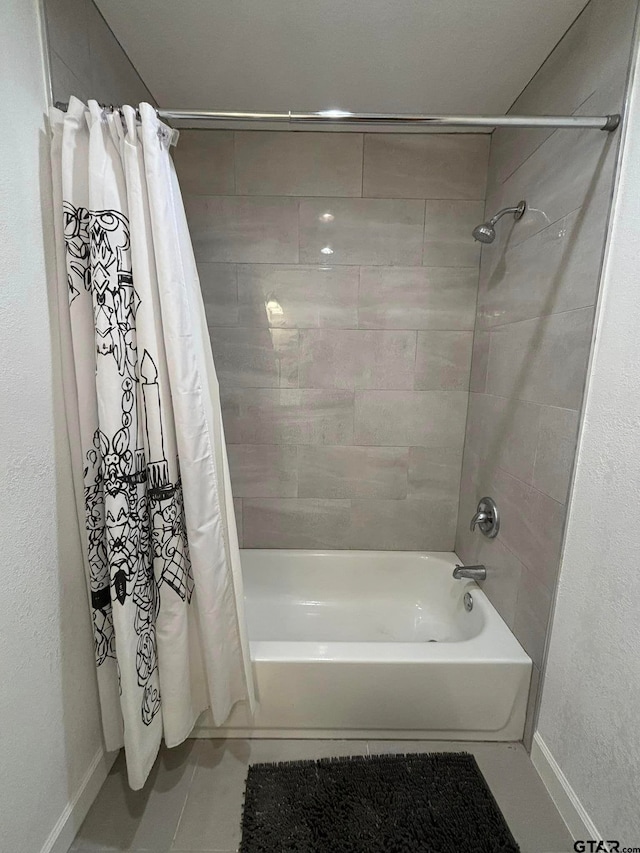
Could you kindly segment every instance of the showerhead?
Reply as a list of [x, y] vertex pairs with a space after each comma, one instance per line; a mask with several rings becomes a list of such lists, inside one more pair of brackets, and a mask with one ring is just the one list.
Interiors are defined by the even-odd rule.
[[516, 207], [510, 207], [502, 209], [488, 221], [480, 224], [473, 229], [472, 235], [475, 240], [485, 244], [489, 244], [493, 242], [496, 236], [495, 225], [500, 218], [508, 213], [512, 213], [516, 222], [523, 216], [526, 209], [526, 201], [522, 200]]
[[485, 244], [491, 244], [495, 239], [496, 234], [495, 229], [488, 221], [477, 226], [473, 230], [472, 235], [475, 240]]

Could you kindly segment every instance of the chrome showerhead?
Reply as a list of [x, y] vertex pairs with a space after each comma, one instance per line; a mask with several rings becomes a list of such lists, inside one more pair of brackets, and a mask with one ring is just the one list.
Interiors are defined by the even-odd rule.
[[488, 221], [477, 226], [473, 230], [472, 235], [475, 240], [485, 244], [491, 244], [495, 239], [496, 234], [495, 229]]
[[496, 236], [495, 225], [500, 218], [507, 214], [512, 213], [516, 222], [523, 216], [526, 209], [526, 201], [522, 200], [517, 206], [505, 208], [500, 211], [488, 221], [480, 224], [473, 229], [472, 235], [475, 240], [485, 244], [489, 244], [493, 242]]

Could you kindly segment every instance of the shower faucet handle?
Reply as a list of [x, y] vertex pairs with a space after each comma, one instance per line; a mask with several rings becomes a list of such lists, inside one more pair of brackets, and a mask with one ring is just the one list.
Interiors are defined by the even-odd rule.
[[477, 526], [481, 533], [488, 538], [495, 538], [498, 533], [500, 525], [500, 519], [497, 506], [494, 500], [489, 497], [484, 497], [479, 500], [476, 512], [472, 518], [470, 524], [470, 529], [472, 533]]

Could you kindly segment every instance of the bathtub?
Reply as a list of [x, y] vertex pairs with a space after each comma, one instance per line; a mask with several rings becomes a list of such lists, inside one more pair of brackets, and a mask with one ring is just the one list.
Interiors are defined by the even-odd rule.
[[[259, 706], [252, 720], [243, 706], [236, 707], [223, 730], [210, 727], [204, 719], [196, 734], [211, 737], [336, 737], [415, 738], [485, 740], [518, 740], [522, 738], [532, 663], [476, 582], [451, 578], [457, 559], [453, 553], [274, 550], [243, 550], [242, 561], [250, 644]], [[468, 612], [463, 601], [466, 591], [471, 594], [473, 606]]]

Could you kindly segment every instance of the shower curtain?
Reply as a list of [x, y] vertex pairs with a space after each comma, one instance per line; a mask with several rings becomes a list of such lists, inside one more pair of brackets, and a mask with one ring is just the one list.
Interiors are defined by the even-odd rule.
[[236, 701], [254, 702], [244, 616], [240, 561], [218, 389], [196, 269], [181, 196], [169, 150], [175, 132], [161, 123], [149, 104], [113, 110], [72, 98], [66, 114], [52, 109], [52, 157], [58, 257], [58, 287], [64, 391], [81, 535], [83, 539], [105, 744], [108, 751], [125, 746], [129, 783], [136, 790], [144, 784], [162, 740], [174, 747], [189, 735], [200, 713], [209, 706], [215, 723], [222, 725]]

